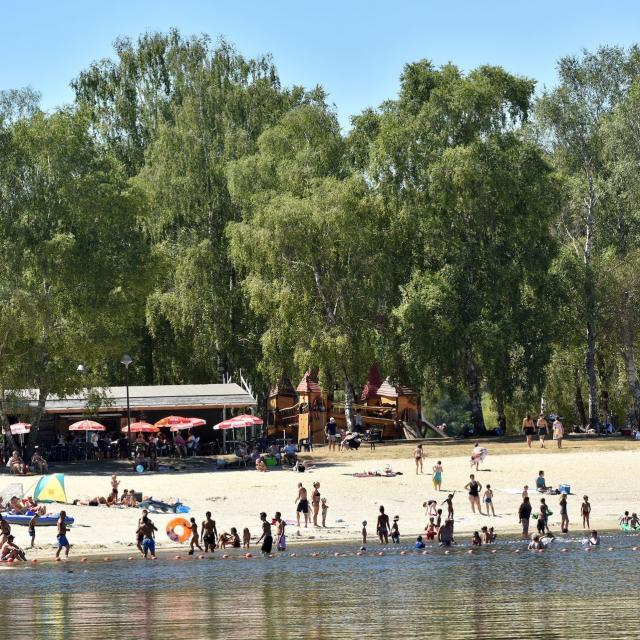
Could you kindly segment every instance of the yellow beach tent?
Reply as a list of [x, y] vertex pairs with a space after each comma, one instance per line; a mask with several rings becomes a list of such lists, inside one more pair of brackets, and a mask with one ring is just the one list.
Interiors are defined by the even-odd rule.
[[56, 502], [67, 503], [67, 498], [64, 484], [64, 474], [57, 473], [44, 476], [39, 480], [35, 488], [33, 496], [34, 500], [40, 502]]

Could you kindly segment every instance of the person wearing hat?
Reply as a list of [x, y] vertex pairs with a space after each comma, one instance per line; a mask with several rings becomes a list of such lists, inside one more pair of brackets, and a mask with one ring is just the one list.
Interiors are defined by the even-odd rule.
[[325, 434], [327, 438], [328, 442], [328, 450], [331, 451], [336, 449], [336, 442], [337, 426], [335, 418], [331, 417], [326, 425], [325, 430]]

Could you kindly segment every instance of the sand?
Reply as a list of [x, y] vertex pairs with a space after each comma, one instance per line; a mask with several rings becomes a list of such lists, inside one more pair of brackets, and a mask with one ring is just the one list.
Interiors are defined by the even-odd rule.
[[[531, 489], [540, 469], [544, 469], [548, 485], [570, 484], [572, 493], [568, 504], [571, 532], [581, 532], [580, 505], [584, 493], [589, 496], [592, 507], [591, 526], [598, 529], [614, 529], [623, 510], [639, 511], [640, 474], [635, 473], [638, 453], [635, 444], [626, 443], [627, 450], [604, 450], [587, 442], [558, 452], [552, 442], [548, 450], [528, 449], [520, 443], [495, 448], [502, 452], [493, 456], [488, 442], [489, 454], [476, 477], [494, 489], [496, 518], [472, 514], [464, 487], [470, 475], [469, 455], [473, 442], [444, 450], [426, 442], [424, 474], [416, 476], [411, 447], [378, 447], [376, 452], [316, 453], [317, 467], [303, 474], [281, 469], [261, 474], [252, 469], [216, 471], [212, 461], [201, 461], [204, 469], [138, 474], [122, 469], [120, 489], [131, 488], [158, 499], [179, 498], [192, 509], [192, 514], [200, 524], [206, 511], [211, 511], [220, 531], [248, 527], [254, 539], [260, 535], [259, 512], [265, 510], [271, 517], [278, 509], [287, 520], [295, 520], [295, 502], [298, 482], [302, 482], [310, 494], [314, 480], [320, 482], [320, 491], [329, 504], [326, 529], [288, 527], [289, 542], [308, 542], [350, 540], [359, 545], [362, 521], [367, 519], [370, 542], [375, 541], [375, 523], [379, 506], [384, 505], [390, 517], [398, 515], [403, 544], [411, 544], [418, 533], [422, 533], [427, 522], [422, 504], [429, 499], [444, 500], [448, 492], [457, 491], [454, 501], [457, 539], [467, 539], [469, 533], [485, 525], [493, 525], [498, 534], [519, 533], [517, 510], [521, 500], [518, 491], [527, 483]], [[78, 506], [67, 505], [66, 511], [77, 520], [69, 534], [73, 556], [135, 552], [135, 533], [140, 509]], [[108, 494], [111, 470], [98, 464], [90, 466], [76, 465], [65, 473], [68, 499]], [[54, 554], [55, 527], [41, 527], [37, 529], [36, 548], [28, 557], [49, 558]], [[159, 530], [158, 552], [182, 552], [181, 547], [168, 539], [164, 532], [167, 522], [176, 516], [153, 514], [152, 518]], [[438, 458], [444, 463], [443, 492], [434, 492], [430, 470]], [[354, 472], [383, 469], [387, 464], [403, 475], [392, 477], [356, 478]], [[552, 532], [559, 530], [559, 496], [548, 496], [547, 501], [554, 513], [550, 521]], [[18, 545], [26, 547], [29, 541], [27, 527], [13, 526]], [[39, 476], [20, 479], [26, 490]], [[535, 512], [540, 497], [530, 489]], [[17, 480], [5, 475], [6, 484]], [[59, 505], [50, 505], [50, 511], [58, 510]]]

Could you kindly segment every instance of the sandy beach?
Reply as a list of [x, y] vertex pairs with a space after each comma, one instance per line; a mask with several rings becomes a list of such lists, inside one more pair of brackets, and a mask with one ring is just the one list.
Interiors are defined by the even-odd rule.
[[[589, 496], [592, 507], [591, 526], [598, 529], [614, 529], [623, 510], [639, 510], [640, 474], [634, 473], [639, 447], [629, 440], [568, 441], [560, 452], [551, 441], [545, 451], [536, 446], [529, 451], [523, 443], [485, 443], [490, 452], [476, 476], [483, 485], [490, 484], [494, 491], [496, 518], [472, 514], [464, 487], [469, 478], [471, 442], [444, 444], [425, 443], [426, 458], [423, 475], [416, 475], [412, 457], [413, 445], [379, 446], [376, 451], [360, 451], [328, 454], [324, 448], [314, 451], [315, 468], [302, 474], [280, 469], [261, 474], [252, 469], [216, 470], [213, 461], [204, 458], [188, 462], [184, 471], [137, 474], [119, 467], [120, 489], [132, 489], [162, 500], [179, 499], [191, 508], [191, 515], [200, 523], [206, 511], [211, 511], [220, 531], [249, 527], [254, 541], [260, 534], [259, 513], [281, 511], [286, 520], [295, 520], [295, 500], [299, 481], [310, 491], [314, 481], [320, 482], [320, 492], [329, 505], [326, 529], [288, 527], [289, 543], [346, 540], [359, 544], [362, 521], [368, 520], [369, 541], [375, 545], [375, 522], [379, 506], [384, 505], [390, 517], [398, 515], [403, 544], [410, 544], [428, 523], [422, 503], [429, 499], [444, 500], [448, 492], [457, 491], [454, 501], [457, 539], [467, 539], [467, 533], [492, 524], [499, 535], [519, 533], [517, 514], [522, 486], [528, 483], [535, 512], [540, 500], [533, 489], [539, 469], [544, 469], [548, 485], [570, 484], [572, 494], [569, 499], [570, 532], [582, 532], [579, 507], [584, 493]], [[66, 510], [76, 521], [69, 534], [73, 556], [135, 552], [135, 534], [140, 509], [66, 505]], [[108, 494], [114, 463], [72, 464], [64, 468], [68, 500]], [[28, 553], [30, 558], [50, 559], [55, 551], [55, 527], [38, 527], [35, 548]], [[159, 553], [181, 551], [181, 546], [170, 541], [164, 531], [172, 515], [152, 514], [159, 531], [157, 539]], [[353, 473], [383, 469], [386, 465], [403, 474], [395, 477], [354, 477]], [[434, 492], [431, 473], [436, 460], [443, 460], [443, 491]], [[559, 529], [558, 495], [546, 497], [554, 513], [549, 523], [553, 532]], [[21, 481], [27, 494], [40, 476], [15, 479], [5, 474], [2, 485]], [[17, 544], [27, 548], [29, 540], [26, 526], [13, 526]], [[49, 505], [49, 511], [58, 511], [61, 505]]]

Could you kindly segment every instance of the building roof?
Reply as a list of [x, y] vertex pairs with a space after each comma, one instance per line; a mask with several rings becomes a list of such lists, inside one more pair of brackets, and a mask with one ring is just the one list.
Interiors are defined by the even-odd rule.
[[377, 397], [377, 392], [382, 383], [381, 375], [377, 365], [372, 365], [369, 370], [368, 376], [360, 397], [360, 401], [365, 401], [365, 400]]
[[292, 397], [297, 398], [297, 394], [288, 376], [283, 375], [277, 383], [273, 386], [269, 392], [268, 398], [272, 398], [278, 396]]
[[407, 386], [392, 382], [388, 376], [380, 386], [377, 392], [377, 396], [382, 396], [392, 398], [403, 396], [413, 396], [417, 395], [414, 389]]
[[[132, 410], [196, 409], [232, 407], [248, 407], [256, 405], [256, 400], [245, 390], [236, 383], [222, 384], [176, 385], [141, 386], [129, 386], [129, 403]], [[46, 400], [45, 413], [85, 412], [88, 394], [84, 391], [64, 397], [52, 396]], [[105, 399], [100, 411], [126, 410], [127, 405], [126, 394], [126, 387], [108, 387], [101, 390]]]
[[322, 393], [321, 389], [313, 373], [309, 369], [304, 375], [297, 387], [296, 390], [299, 393]]

